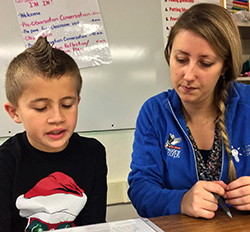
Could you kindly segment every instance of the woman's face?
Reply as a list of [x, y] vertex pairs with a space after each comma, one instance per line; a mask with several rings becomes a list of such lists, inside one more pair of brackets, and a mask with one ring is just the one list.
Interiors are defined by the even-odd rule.
[[189, 103], [198, 105], [211, 104], [213, 100], [214, 94], [214, 89], [218, 80], [220, 76], [224, 75], [223, 59], [219, 57], [211, 46], [206, 39], [195, 33], [189, 30], [182, 29], [176, 36], [174, 40], [170, 56], [170, 70], [172, 83], [174, 88], [180, 97], [183, 103]]

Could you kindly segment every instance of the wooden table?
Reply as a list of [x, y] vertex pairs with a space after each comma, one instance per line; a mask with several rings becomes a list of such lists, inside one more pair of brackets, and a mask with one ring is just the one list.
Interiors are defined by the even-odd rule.
[[177, 232], [181, 231], [190, 232], [202, 231], [203, 232], [232, 232], [230, 231], [237, 232], [250, 232], [250, 212], [238, 211], [233, 208], [230, 208], [233, 217], [232, 219], [225, 214], [225, 212], [220, 209], [217, 211], [215, 217], [212, 219], [193, 218], [185, 215], [179, 214], [175, 215], [150, 218], [150, 220], [163, 230], [167, 232], [173, 232], [171, 231]]

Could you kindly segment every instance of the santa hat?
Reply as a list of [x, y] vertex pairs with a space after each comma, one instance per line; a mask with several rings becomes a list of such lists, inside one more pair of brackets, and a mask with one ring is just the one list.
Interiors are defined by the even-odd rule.
[[20, 210], [20, 216], [25, 217], [29, 219], [34, 219], [35, 218], [49, 224], [57, 224], [61, 222], [73, 222], [75, 218], [79, 213], [86, 203], [87, 197], [82, 189], [78, 187], [72, 178], [60, 172], [56, 172], [38, 182], [30, 191], [25, 194], [18, 197], [16, 203], [17, 208]]

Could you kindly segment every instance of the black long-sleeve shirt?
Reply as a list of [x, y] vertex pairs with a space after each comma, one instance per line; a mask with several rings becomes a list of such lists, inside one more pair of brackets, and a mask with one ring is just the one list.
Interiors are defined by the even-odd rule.
[[49, 153], [40, 151], [31, 146], [28, 141], [26, 135], [26, 131], [14, 136], [6, 141], [0, 148], [0, 232], [18, 232], [24, 231], [29, 219], [19, 216], [19, 210], [16, 206], [16, 199], [21, 195], [26, 193], [34, 187], [37, 183], [51, 174], [56, 172], [60, 172], [68, 176], [74, 180], [75, 184], [83, 190], [87, 197], [87, 201], [84, 207], [75, 219], [73, 223], [77, 226], [96, 223], [105, 222], [106, 210], [107, 188], [107, 182], [106, 178], [107, 174], [106, 157], [105, 149], [103, 145], [95, 139], [91, 138], [82, 137], [75, 133], [71, 136], [68, 146], [63, 151], [56, 153]]

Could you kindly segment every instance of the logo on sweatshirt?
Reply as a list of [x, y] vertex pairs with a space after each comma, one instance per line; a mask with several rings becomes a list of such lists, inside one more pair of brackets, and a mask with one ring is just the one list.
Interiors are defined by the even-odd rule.
[[165, 146], [164, 146], [167, 151], [167, 155], [174, 158], [180, 158], [180, 153], [181, 147], [176, 145], [181, 142], [181, 138], [176, 138], [175, 135], [170, 133], [168, 136], [167, 142], [165, 144]]
[[234, 156], [235, 161], [239, 163], [240, 161], [240, 159], [239, 154], [241, 156], [243, 155], [239, 152], [240, 148], [239, 146], [236, 150], [233, 146], [231, 146], [232, 150], [231, 150], [233, 158]]
[[242, 147], [242, 156], [243, 154], [245, 158], [246, 157], [250, 156], [250, 145], [246, 145]]

